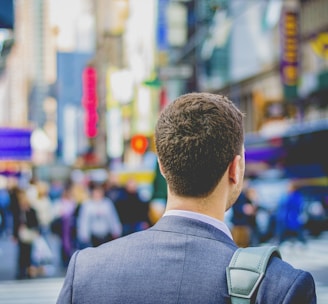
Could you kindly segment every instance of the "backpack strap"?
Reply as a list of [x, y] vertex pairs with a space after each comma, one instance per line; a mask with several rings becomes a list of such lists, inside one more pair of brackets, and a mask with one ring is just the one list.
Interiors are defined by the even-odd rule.
[[281, 258], [279, 250], [276, 246], [263, 246], [257, 247], [238, 248], [235, 252], [226, 271], [229, 295], [231, 296], [231, 304], [245, 304], [250, 303], [252, 295], [259, 285], [265, 273], [268, 262], [273, 255], [277, 257]]

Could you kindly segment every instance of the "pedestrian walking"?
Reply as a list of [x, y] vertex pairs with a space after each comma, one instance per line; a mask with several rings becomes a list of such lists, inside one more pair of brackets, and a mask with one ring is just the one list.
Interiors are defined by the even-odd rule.
[[77, 234], [80, 242], [86, 246], [91, 246], [96, 247], [104, 243], [121, 236], [122, 230], [122, 226], [118, 215], [114, 205], [111, 200], [105, 197], [103, 184], [91, 183], [90, 188], [90, 198], [81, 205], [77, 221]]
[[71, 188], [71, 184], [67, 183], [62, 193], [60, 198], [54, 202], [53, 213], [54, 217], [51, 225], [51, 229], [53, 233], [59, 236], [60, 242], [60, 253], [62, 265], [63, 267], [67, 267], [69, 260], [75, 249], [75, 244], [73, 236], [73, 232], [75, 220], [74, 216], [75, 212], [77, 206], [75, 201], [72, 196]]
[[305, 246], [306, 242], [304, 228], [305, 224], [304, 213], [304, 202], [303, 198], [296, 185], [293, 181], [290, 181], [287, 192], [282, 198], [279, 203], [276, 214], [276, 239], [279, 245], [280, 244], [287, 240], [296, 240]]
[[119, 215], [123, 228], [123, 236], [139, 231], [146, 229], [150, 226], [149, 213], [149, 203], [142, 200], [138, 192], [138, 187], [137, 183], [135, 179], [131, 177], [128, 180], [123, 191], [117, 200], [115, 205]]
[[232, 214], [231, 218], [232, 228], [232, 235], [235, 242], [238, 246], [244, 248], [252, 245], [253, 246], [257, 245], [258, 241], [257, 224], [256, 219], [257, 207], [255, 201], [254, 189], [250, 188], [250, 184], [248, 180], [244, 180], [243, 189], [240, 194], [236, 201], [232, 207]]
[[50, 230], [50, 225], [52, 221], [54, 216], [52, 203], [50, 199], [48, 190], [49, 190], [48, 184], [45, 182], [40, 181], [36, 183], [36, 188], [37, 192], [36, 195], [32, 201], [31, 199], [31, 205], [35, 210], [37, 214], [38, 220], [40, 227], [41, 233], [47, 240]]
[[0, 176], [0, 237], [2, 236], [6, 236], [9, 234], [10, 210], [10, 198], [9, 193], [7, 189], [7, 181], [6, 177]]
[[18, 207], [17, 212], [13, 214], [13, 237], [15, 242], [17, 242], [18, 246], [17, 273], [17, 279], [23, 279], [35, 277], [37, 274], [37, 268], [33, 265], [32, 260], [32, 249], [33, 243], [39, 235], [39, 225], [36, 212], [31, 206], [28, 195], [25, 190], [21, 189], [17, 190]]

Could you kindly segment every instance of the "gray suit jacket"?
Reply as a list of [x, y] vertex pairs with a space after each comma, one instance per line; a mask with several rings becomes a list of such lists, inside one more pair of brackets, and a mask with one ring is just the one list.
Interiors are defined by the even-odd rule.
[[[157, 304], [164, 303], [195, 303], [199, 304], [212, 303], [230, 303], [226, 281], [226, 269], [234, 252], [237, 248], [233, 241], [221, 231], [211, 225], [192, 219], [176, 216], [167, 216], [162, 218], [150, 229], [120, 238], [96, 248], [89, 248], [76, 252], [71, 259], [63, 287], [59, 296], [57, 303], [127, 303]], [[294, 268], [278, 258], [272, 258], [257, 294], [257, 303], [269, 303], [273, 304], [284, 303], [316, 303], [315, 287], [312, 276], [308, 273]]]

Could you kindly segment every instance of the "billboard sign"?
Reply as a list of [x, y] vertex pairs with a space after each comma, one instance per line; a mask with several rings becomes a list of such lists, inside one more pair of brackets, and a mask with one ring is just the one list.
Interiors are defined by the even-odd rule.
[[0, 160], [30, 160], [32, 155], [31, 136], [32, 130], [27, 129], [9, 128], [0, 128]]
[[[281, 51], [280, 70], [282, 83], [285, 89], [285, 93], [291, 91], [291, 88], [294, 93], [291, 95], [296, 95], [296, 89], [298, 84], [300, 72], [299, 51], [300, 48], [299, 43], [299, 13], [296, 11], [286, 9], [282, 11], [281, 26]], [[285, 96], [288, 97], [297, 97], [295, 96]]]

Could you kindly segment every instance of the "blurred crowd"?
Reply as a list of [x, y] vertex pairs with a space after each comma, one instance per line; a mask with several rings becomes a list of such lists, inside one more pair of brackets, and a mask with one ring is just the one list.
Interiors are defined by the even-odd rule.
[[16, 275], [17, 279], [31, 278], [44, 275], [44, 265], [51, 262], [47, 258], [51, 259], [51, 249], [49, 245], [49, 237], [54, 236], [58, 238], [60, 245], [60, 250], [59, 254], [63, 268], [67, 267], [70, 258], [77, 249], [93, 246], [98, 246], [105, 242], [148, 228], [154, 220], [153, 212], [150, 211], [150, 202], [139, 194], [137, 181], [132, 177], [123, 185], [119, 184], [116, 174], [110, 174], [105, 182], [87, 181], [76, 182], [72, 180], [65, 182], [54, 181], [53, 184], [31, 178], [26, 186], [22, 187], [17, 177], [1, 178], [0, 193], [0, 236], [11, 237], [17, 248], [17, 260]]
[[323, 231], [328, 229], [328, 196], [322, 201], [309, 201], [302, 192], [300, 187], [297, 182], [292, 180], [288, 181], [286, 189], [280, 189], [281, 194], [277, 200], [273, 209], [265, 205], [259, 197], [258, 193], [248, 180], [245, 180], [243, 189], [236, 202], [231, 209], [229, 220], [231, 227], [232, 236], [239, 247], [256, 246], [262, 243], [269, 242], [278, 246], [287, 241], [305, 246], [309, 236], [318, 236]]
[[[154, 224], [163, 213], [165, 205], [158, 206], [153, 198], [146, 199], [141, 195], [136, 181], [132, 176], [124, 184], [119, 183], [117, 174], [111, 172], [103, 183], [90, 180], [69, 180], [65, 182], [56, 181], [50, 182], [40, 181], [32, 178], [25, 186], [21, 186], [18, 177], [0, 178], [0, 236], [10, 237], [17, 247], [17, 258], [16, 275], [17, 279], [32, 278], [44, 275], [44, 266], [52, 262], [53, 250], [49, 244], [50, 237], [55, 237], [60, 245], [59, 252], [54, 253], [60, 257], [61, 266], [65, 270], [73, 253], [78, 249], [89, 247], [95, 247], [112, 240], [147, 228]], [[306, 245], [310, 220], [309, 205], [304, 199], [296, 184], [291, 181], [286, 192], [281, 196], [274, 209], [267, 209], [262, 203], [255, 188], [245, 181], [243, 190], [236, 202], [227, 214], [227, 224], [231, 227], [232, 236], [239, 247], [256, 246], [264, 242], [271, 242], [279, 245], [286, 241], [291, 240]], [[328, 200], [316, 206], [316, 213], [327, 223]], [[319, 229], [328, 229], [327, 224]], [[318, 228], [319, 220], [313, 226]]]

